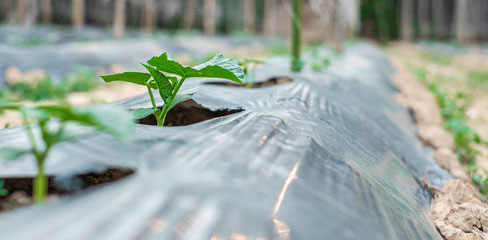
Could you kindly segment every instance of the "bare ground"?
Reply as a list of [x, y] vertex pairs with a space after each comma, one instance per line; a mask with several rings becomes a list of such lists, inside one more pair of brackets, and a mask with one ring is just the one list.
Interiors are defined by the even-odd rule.
[[[463, 90], [474, 95], [473, 100], [468, 109], [469, 124], [478, 131], [483, 138], [488, 138], [488, 128], [485, 124], [488, 120], [488, 93], [469, 88], [465, 83], [467, 71], [483, 69], [488, 69], [488, 61], [476, 54], [472, 54], [456, 57], [447, 65], [423, 59], [421, 50], [410, 44], [400, 43], [393, 45], [390, 49], [391, 59], [396, 69], [394, 80], [400, 92], [396, 97], [397, 101], [405, 105], [411, 110], [418, 125], [418, 137], [435, 149], [434, 159], [444, 168], [457, 178], [446, 182], [441, 190], [429, 187], [434, 197], [434, 201], [432, 209], [432, 217], [441, 235], [448, 240], [488, 239], [488, 205], [482, 201], [467, 172], [467, 168], [460, 163], [454, 151], [454, 142], [450, 134], [443, 128], [441, 113], [434, 96], [416, 77], [407, 67], [411, 65], [421, 66], [427, 69], [428, 74], [437, 74], [444, 83], [443, 87], [453, 91]], [[486, 151], [478, 161], [481, 169], [488, 169], [488, 151], [482, 146], [478, 146], [482, 152]]]

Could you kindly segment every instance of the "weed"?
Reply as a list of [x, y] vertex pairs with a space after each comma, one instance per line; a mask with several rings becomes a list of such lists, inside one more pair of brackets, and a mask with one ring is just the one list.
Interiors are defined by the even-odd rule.
[[[40, 203], [44, 201], [47, 193], [47, 178], [44, 165], [49, 153], [56, 144], [73, 138], [74, 134], [66, 128], [66, 123], [73, 123], [83, 125], [120, 137], [126, 137], [132, 124], [132, 120], [130, 116], [126, 111], [113, 106], [98, 106], [87, 108], [77, 108], [66, 105], [27, 107], [16, 103], [0, 102], [0, 109], [19, 111], [22, 115], [26, 126], [26, 130], [30, 144], [30, 148], [4, 148], [0, 150], [0, 157], [6, 160], [14, 160], [26, 154], [32, 154], [36, 160], [37, 170], [37, 175], [34, 179], [33, 188], [33, 198], [36, 203]], [[40, 139], [36, 137], [30, 124], [33, 120], [38, 123], [38, 130], [40, 133]], [[57, 122], [50, 122], [54, 119]], [[40, 144], [39, 139], [43, 143]]]
[[[185, 80], [191, 78], [203, 78], [201, 77], [228, 79], [243, 85], [244, 75], [243, 71], [236, 61], [219, 54], [210, 60], [197, 66], [191, 67], [185, 66], [175, 61], [166, 52], [159, 56], [156, 56], [147, 61], [147, 64], [141, 63], [149, 73], [131, 72], [126, 72], [118, 74], [104, 76], [100, 76], [105, 82], [122, 81], [136, 84], [146, 86], [150, 97], [153, 109], [136, 109], [132, 112], [134, 118], [140, 119], [152, 114], [156, 117], [158, 126], [163, 126], [168, 112], [179, 103], [189, 99], [199, 90], [195, 88], [187, 90], [181, 93], [178, 93]], [[157, 89], [164, 104], [161, 110], [157, 107], [153, 94], [152, 89]]]
[[488, 87], [488, 71], [470, 71], [468, 74], [468, 83], [473, 87]]
[[12, 92], [19, 95], [22, 99], [36, 101], [46, 100], [53, 99], [61, 99], [65, 97], [66, 93], [63, 88], [59, 85], [52, 82], [50, 78], [46, 78], [41, 80], [34, 84], [27, 82], [18, 82], [14, 84], [11, 88]]
[[476, 159], [481, 156], [481, 153], [473, 147], [476, 144], [486, 144], [481, 138], [477, 132], [471, 128], [465, 123], [466, 115], [466, 96], [463, 94], [456, 94], [453, 98], [443, 92], [434, 84], [430, 84], [429, 89], [436, 97], [444, 119], [444, 128], [450, 132], [454, 139], [455, 143], [455, 151], [459, 160], [464, 163], [469, 164], [469, 173], [472, 178], [472, 181], [479, 186], [480, 192], [486, 196], [488, 193], [488, 172], [483, 176], [478, 174], [478, 167]]
[[68, 93], [75, 92], [82, 92], [89, 91], [97, 87], [98, 81], [93, 70], [85, 68], [77, 67], [74, 72], [67, 75], [66, 79], [65, 79], [59, 83], [54, 83], [49, 77], [38, 81], [34, 83], [24, 82], [18, 82], [14, 84], [8, 89], [4, 89], [0, 91], [0, 97], [11, 100], [29, 100], [33, 101], [52, 100], [61, 100], [65, 98]]
[[62, 83], [63, 88], [66, 93], [75, 92], [86, 92], [95, 89], [98, 85], [98, 81], [97, 77], [95, 73], [92, 69], [81, 67], [76, 67], [73, 73], [68, 74], [66, 78]]
[[440, 65], [449, 65], [452, 63], [453, 59], [453, 57], [446, 55], [440, 55], [429, 51], [425, 51], [422, 55], [423, 58], [427, 61], [436, 63]]

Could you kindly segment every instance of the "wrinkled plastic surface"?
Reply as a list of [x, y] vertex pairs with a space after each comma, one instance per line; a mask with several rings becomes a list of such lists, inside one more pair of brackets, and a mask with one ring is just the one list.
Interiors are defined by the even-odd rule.
[[[278, 76], [290, 76], [293, 82], [261, 89], [248, 89], [202, 84], [216, 79], [188, 80], [183, 88], [200, 87], [200, 92], [194, 97], [195, 101], [210, 109], [227, 108], [244, 108], [243, 112], [184, 127], [137, 126], [134, 133], [134, 142], [120, 142], [106, 135], [94, 135], [59, 145], [53, 152], [47, 164], [48, 174], [66, 175], [95, 170], [101, 171], [110, 167], [128, 167], [137, 170], [135, 174], [123, 180], [69, 197], [63, 197], [40, 206], [33, 206], [0, 215], [0, 239], [245, 239], [398, 239], [442, 239], [429, 217], [431, 197], [421, 183], [424, 178], [437, 187], [450, 177], [431, 160], [427, 151], [415, 138], [415, 129], [406, 108], [395, 103], [392, 99], [395, 89], [391, 83], [392, 69], [380, 50], [369, 44], [359, 43], [347, 48], [344, 55], [335, 60], [326, 72], [318, 73], [307, 70], [300, 74], [289, 73], [288, 60], [280, 58], [273, 59], [255, 73], [259, 81]], [[32, 158], [26, 157], [15, 162], [1, 164], [0, 177], [35, 174]], [[0, 130], [0, 147], [27, 144], [22, 128]], [[146, 95], [120, 102], [126, 108], [151, 107]]]

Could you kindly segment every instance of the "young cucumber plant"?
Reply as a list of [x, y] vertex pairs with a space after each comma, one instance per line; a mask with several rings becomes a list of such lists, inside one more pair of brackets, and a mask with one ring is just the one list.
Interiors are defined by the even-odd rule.
[[[227, 79], [243, 85], [244, 75], [243, 71], [235, 60], [227, 58], [220, 54], [215, 56], [214, 58], [202, 64], [193, 67], [185, 66], [175, 61], [166, 52], [161, 55], [153, 57], [146, 64], [140, 63], [146, 68], [149, 73], [131, 72], [126, 72], [118, 74], [104, 76], [100, 76], [105, 82], [122, 81], [146, 86], [152, 103], [152, 109], [135, 109], [132, 113], [134, 118], [140, 119], [152, 114], [156, 117], [158, 127], [164, 125], [166, 116], [171, 109], [179, 103], [189, 99], [199, 90], [195, 88], [178, 93], [185, 80], [192, 78], [202, 78], [200, 77]], [[151, 89], [157, 89], [164, 104], [160, 111], [157, 106]]]
[[[33, 186], [33, 198], [35, 203], [42, 203], [46, 197], [48, 185], [45, 170], [45, 162], [51, 150], [56, 144], [70, 139], [74, 137], [73, 131], [66, 127], [66, 123], [73, 123], [90, 127], [96, 130], [108, 133], [121, 138], [128, 136], [131, 127], [133, 123], [130, 114], [125, 110], [112, 106], [98, 106], [87, 108], [76, 108], [66, 105], [28, 107], [10, 103], [0, 103], [0, 110], [11, 110], [18, 111], [22, 114], [31, 148], [22, 149], [14, 148], [4, 148], [0, 150], [0, 158], [7, 160], [14, 160], [26, 154], [32, 154], [36, 160], [37, 168], [37, 175], [34, 179]], [[38, 122], [38, 130], [40, 133], [40, 138], [35, 135], [32, 126], [29, 124], [33, 121]], [[56, 120], [52, 123], [50, 120]]]

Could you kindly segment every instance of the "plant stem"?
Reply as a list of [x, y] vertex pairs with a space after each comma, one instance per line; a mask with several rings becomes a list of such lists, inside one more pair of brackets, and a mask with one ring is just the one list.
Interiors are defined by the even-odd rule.
[[[40, 154], [37, 150], [34, 154], [37, 162], [38, 172], [37, 176], [34, 178], [33, 189], [33, 194], [34, 202], [37, 204], [44, 202], [47, 194], [48, 187], [48, 183], [47, 178], [44, 171], [44, 163], [52, 146], [52, 145], [56, 143], [46, 142], [45, 150]], [[56, 134], [56, 136], [51, 135], [44, 124], [40, 123], [40, 128], [43, 139], [47, 139], [55, 137], [59, 137], [64, 127], [64, 122]], [[53, 140], [56, 141], [58, 140]]]
[[301, 40], [302, 18], [302, 0], [293, 0], [293, 5], [292, 28], [292, 64], [291, 69], [293, 72], [297, 72], [301, 71], [302, 65], [301, 58], [300, 60], [301, 48]]
[[159, 126], [164, 126], [166, 116], [170, 109], [170, 107], [172, 104], [178, 92], [186, 78], [184, 76], [179, 82], [170, 99], [167, 103], [164, 104], [163, 109], [160, 116], [160, 121], [161, 125]]
[[[34, 178], [33, 191], [33, 195], [34, 201], [37, 205], [38, 204], [42, 203], [45, 199], [47, 194], [47, 178], [44, 172], [44, 163], [43, 165], [44, 160], [40, 158], [37, 159], [38, 165], [38, 173], [36, 177]], [[47, 154], [41, 154], [45, 156]]]
[[[147, 89], [150, 97], [153, 108], [154, 109], [158, 109], [156, 104], [155, 101], [152, 91], [149, 85], [149, 81], [147, 85]], [[157, 126], [161, 126], [160, 119], [160, 115], [159, 115], [156, 113], [152, 114], [156, 117], [157, 125]]]
[[154, 109], [157, 109], [157, 105], [156, 105], [154, 97], [151, 89], [149, 85], [147, 85], [147, 89], [150, 96], [151, 102]]

